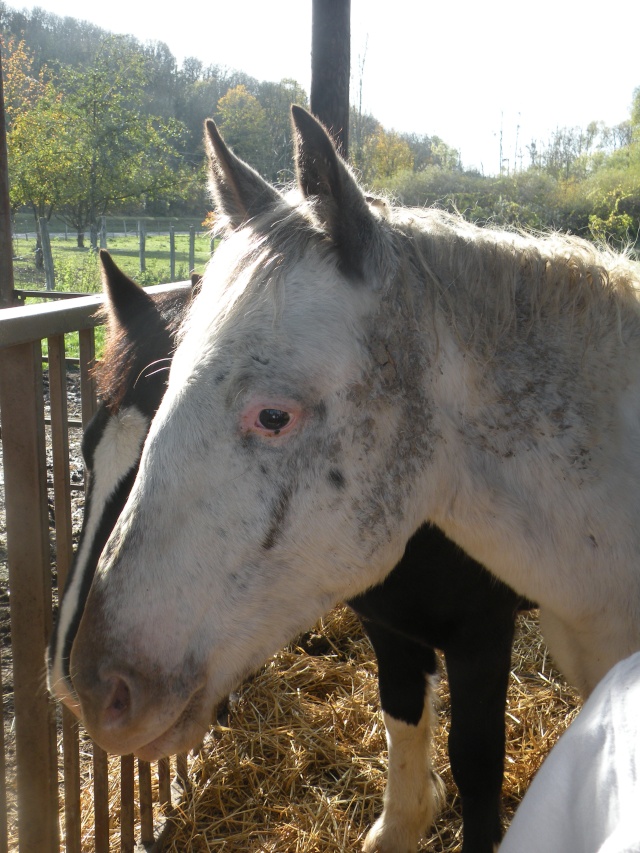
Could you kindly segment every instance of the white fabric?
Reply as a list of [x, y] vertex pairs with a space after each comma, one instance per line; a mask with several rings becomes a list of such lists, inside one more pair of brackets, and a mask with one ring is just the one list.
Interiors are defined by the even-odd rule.
[[640, 651], [615, 666], [600, 682], [575, 720], [550, 752], [528, 790], [499, 849], [499, 853], [640, 853]]

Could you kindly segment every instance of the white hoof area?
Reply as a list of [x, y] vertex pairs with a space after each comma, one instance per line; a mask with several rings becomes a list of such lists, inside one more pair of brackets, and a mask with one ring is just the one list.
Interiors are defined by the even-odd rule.
[[418, 811], [394, 807], [386, 804], [382, 814], [374, 824], [364, 840], [363, 853], [416, 853], [420, 840], [433, 823], [444, 797], [444, 783], [438, 775], [431, 771], [431, 790]]
[[406, 826], [401, 826], [386, 820], [384, 814], [376, 822], [367, 835], [363, 847], [363, 853], [416, 853], [419, 841], [422, 833], [409, 830]]

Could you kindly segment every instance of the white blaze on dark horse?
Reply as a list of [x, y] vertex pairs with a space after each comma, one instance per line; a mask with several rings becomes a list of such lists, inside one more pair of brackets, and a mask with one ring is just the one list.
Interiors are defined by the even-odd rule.
[[620, 256], [556, 235], [538, 238], [479, 228], [438, 211], [373, 210], [318, 122], [294, 107], [299, 202], [286, 199], [231, 153], [209, 122], [213, 188], [227, 236], [211, 262], [176, 349], [167, 392], [151, 425], [130, 497], [100, 558], [71, 652], [71, 678], [88, 731], [107, 749], [150, 756], [175, 752], [199, 740], [216, 702], [269, 655], [337, 602], [360, 594], [383, 580], [400, 560], [409, 537], [430, 520], [520, 594], [540, 603], [544, 635], [564, 673], [586, 696], [612, 665], [640, 647], [640, 527], [636, 522], [640, 467], [640, 320], [637, 266]]
[[[463, 553], [437, 529], [425, 524], [412, 538], [399, 564], [382, 584], [347, 602], [357, 612], [377, 654], [381, 700], [389, 744], [389, 774], [384, 811], [367, 837], [365, 850], [414, 849], [435, 815], [437, 799], [429, 766], [431, 730], [431, 677], [436, 671], [435, 647], [444, 650], [449, 678], [452, 710], [449, 744], [452, 771], [462, 799], [465, 853], [490, 853], [501, 836], [500, 803], [504, 756], [504, 711], [515, 611], [527, 604]], [[69, 705], [76, 706], [69, 671], [69, 654], [100, 552], [126, 501], [153, 413], [161, 403], [178, 320], [188, 305], [187, 293], [165, 297], [157, 304], [115, 266], [108, 253], [101, 252], [108, 319], [106, 350], [98, 375], [102, 403], [83, 439], [87, 472], [86, 511], [79, 550], [65, 594], [50, 653], [50, 680]]]
[[160, 296], [156, 302], [119, 270], [107, 252], [101, 250], [102, 276], [106, 299], [107, 343], [103, 365], [97, 376], [101, 405], [83, 435], [82, 449], [87, 473], [83, 523], [78, 547], [62, 598], [49, 653], [49, 681], [51, 689], [74, 709], [77, 705], [69, 677], [69, 656], [99, 557], [126, 501], [135, 477], [143, 444], [151, 422], [164, 393], [178, 325], [184, 314], [190, 295], [188, 291]]

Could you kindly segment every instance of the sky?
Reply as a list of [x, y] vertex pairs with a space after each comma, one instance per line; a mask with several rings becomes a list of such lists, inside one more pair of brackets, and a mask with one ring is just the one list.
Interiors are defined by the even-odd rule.
[[[438, 136], [461, 153], [463, 166], [492, 174], [499, 172], [501, 151], [505, 171], [529, 165], [527, 144], [547, 142], [557, 127], [585, 127], [593, 120], [613, 126], [629, 118], [633, 91], [640, 83], [637, 36], [640, 29], [640, 4], [635, 0], [618, 0], [610, 5], [588, 4], [581, 0], [539, 0], [535, 3], [514, 3], [510, 0], [452, 0], [448, 3], [412, 0], [351, 0], [351, 103], [357, 104], [361, 87], [363, 110], [374, 115], [387, 130]], [[87, 20], [111, 32], [132, 34], [141, 41], [164, 41], [180, 64], [189, 55], [205, 63], [243, 71], [260, 80], [295, 79], [310, 92], [311, 0], [238, 0], [227, 2], [154, 3], [119, 0], [88, 3], [84, 0], [45, 0], [26, 2], [7, 0], [8, 7], [30, 9], [36, 6], [58, 15]]]

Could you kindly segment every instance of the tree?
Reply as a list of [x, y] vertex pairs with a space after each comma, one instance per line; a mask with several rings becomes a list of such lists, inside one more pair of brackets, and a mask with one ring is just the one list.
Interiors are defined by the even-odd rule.
[[634, 89], [632, 100], [631, 115], [631, 124], [636, 131], [640, 130], [640, 85]]
[[3, 76], [4, 80], [4, 104], [8, 122], [24, 111], [32, 108], [43, 93], [45, 88], [44, 73], [35, 71], [33, 54], [28, 50], [24, 39], [19, 40], [12, 36], [5, 39], [0, 33], [0, 48], [4, 56]]
[[56, 140], [56, 147], [73, 165], [68, 174], [58, 214], [77, 231], [79, 247], [83, 245], [85, 232], [90, 229], [95, 247], [98, 218], [109, 210], [134, 201], [143, 204], [161, 195], [167, 201], [188, 192], [189, 175], [178, 152], [183, 128], [174, 120], [166, 120], [144, 114], [147, 71], [143, 57], [125, 40], [113, 37], [106, 40], [98, 60], [86, 71], [65, 68], [61, 75], [65, 120], [63, 137]]
[[49, 219], [53, 211], [61, 202], [72, 163], [70, 159], [68, 146], [60, 143], [66, 135], [66, 118], [61, 97], [49, 81], [44, 87], [32, 109], [17, 112], [12, 119], [8, 136], [8, 144], [11, 186], [11, 203], [14, 210], [26, 205], [33, 211], [37, 230], [40, 217]]
[[286, 79], [278, 83], [268, 82], [260, 84], [257, 97], [263, 108], [270, 134], [270, 143], [265, 164], [264, 176], [273, 181], [285, 182], [293, 178], [292, 139], [290, 109], [292, 104], [308, 107], [307, 94], [295, 80]]
[[219, 101], [217, 107], [220, 130], [226, 142], [238, 156], [250, 163], [254, 168], [262, 174], [266, 173], [267, 161], [266, 153], [270, 146], [270, 136], [266, 113], [256, 97], [249, 93], [245, 85], [241, 84], [229, 90]]
[[368, 139], [364, 146], [362, 168], [365, 180], [372, 182], [384, 182], [399, 172], [413, 169], [413, 155], [407, 142], [396, 131], [386, 131], [380, 126], [376, 133]]
[[34, 60], [23, 41], [18, 42], [11, 37], [6, 43], [6, 113], [8, 121], [7, 145], [9, 162], [10, 200], [12, 211], [27, 205], [33, 213], [37, 238], [36, 265], [42, 266], [41, 240], [39, 224], [41, 218], [49, 219], [54, 209], [58, 206], [70, 166], [63, 149], [58, 149], [60, 138], [65, 133], [64, 113], [60, 96], [43, 68], [38, 74], [34, 70]]

